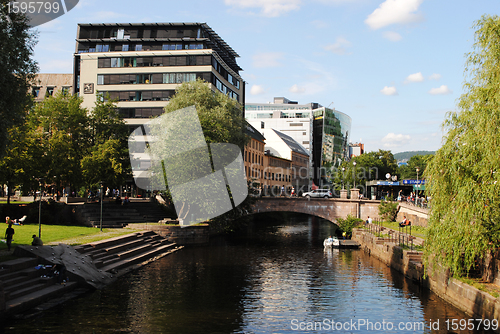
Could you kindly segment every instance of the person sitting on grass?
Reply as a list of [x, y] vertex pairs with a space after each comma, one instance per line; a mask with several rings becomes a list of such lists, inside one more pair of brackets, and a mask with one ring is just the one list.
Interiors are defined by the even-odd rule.
[[40, 238], [35, 235], [32, 235], [33, 240], [32, 242], [32, 246], [43, 246], [43, 242]]
[[404, 218], [402, 222], [400, 223], [399, 224], [400, 227], [403, 227], [411, 225], [411, 222], [408, 220], [407, 219], [405, 215]]

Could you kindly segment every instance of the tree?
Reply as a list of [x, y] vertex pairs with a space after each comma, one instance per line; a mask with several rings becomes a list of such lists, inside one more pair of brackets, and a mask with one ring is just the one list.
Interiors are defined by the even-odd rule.
[[418, 166], [419, 170], [418, 175], [419, 179], [422, 179], [426, 168], [428, 163], [433, 157], [435, 155], [430, 154], [426, 155], [414, 155], [408, 160], [407, 165], [402, 165], [397, 169], [401, 179], [417, 179], [417, 173], [416, 169]]
[[485, 257], [492, 250], [498, 247], [500, 242], [500, 137], [497, 132], [500, 127], [500, 18], [496, 16], [484, 16], [473, 25], [476, 29], [473, 51], [468, 54], [465, 71], [465, 93], [460, 97], [458, 105], [459, 112], [449, 112], [443, 125], [446, 134], [444, 143], [430, 162], [425, 173], [426, 179], [430, 182], [429, 189], [432, 200], [432, 205], [425, 251], [426, 263], [430, 263], [431, 257], [435, 257], [433, 263], [439, 263], [450, 269], [452, 273], [459, 275], [473, 267], [476, 259]]
[[[343, 181], [345, 185], [354, 186], [354, 182], [358, 186], [364, 186], [367, 181], [385, 179], [385, 175], [388, 173], [392, 175], [396, 175], [397, 169], [397, 164], [392, 153], [390, 151], [380, 150], [376, 152], [368, 152], [354, 158], [349, 161], [344, 161], [338, 169], [334, 180], [338, 187]], [[356, 166], [354, 166], [353, 162], [356, 162]], [[346, 168], [343, 173], [342, 168]]]
[[[245, 124], [241, 105], [235, 100], [219, 92], [212, 91], [208, 84], [200, 79], [194, 82], [187, 82], [178, 87], [177, 91], [165, 109], [166, 115], [159, 118], [157, 125], [151, 127], [152, 138], [157, 139], [151, 149], [152, 155], [158, 157], [162, 164], [156, 163], [152, 168], [154, 177], [158, 179], [160, 183], [167, 181], [169, 188], [166, 193], [167, 197], [172, 201], [170, 190], [175, 187], [176, 205], [183, 208], [177, 210], [179, 217], [187, 221], [192, 217], [199, 219], [205, 219], [192, 212], [205, 212], [212, 217], [223, 211], [223, 195], [219, 194], [221, 183], [217, 176], [223, 170], [215, 165], [218, 157], [222, 160], [231, 162], [235, 160], [234, 153], [241, 154], [241, 149], [223, 157], [216, 154], [226, 154], [226, 149], [218, 150], [214, 144], [223, 143], [235, 144], [242, 149], [247, 139], [243, 130]], [[201, 132], [197, 126], [197, 122], [174, 112], [194, 105], [196, 110], [194, 117], [198, 117], [201, 127]], [[181, 111], [193, 118], [194, 109]], [[234, 194], [230, 192], [232, 201], [237, 205]], [[193, 203], [193, 196], [199, 196], [197, 203]], [[210, 156], [216, 170], [213, 174]], [[227, 168], [223, 168], [226, 177], [228, 177]], [[204, 178], [202, 183], [195, 183]], [[200, 198], [207, 198], [206, 202]]]
[[7, 0], [0, 0], [0, 114], [0, 118], [2, 122], [0, 129], [0, 157], [4, 154], [8, 140], [8, 129], [22, 123], [26, 111], [31, 101], [30, 92], [38, 68], [37, 64], [33, 59], [34, 47], [36, 43], [36, 33], [30, 30], [28, 18], [22, 14], [8, 13]]

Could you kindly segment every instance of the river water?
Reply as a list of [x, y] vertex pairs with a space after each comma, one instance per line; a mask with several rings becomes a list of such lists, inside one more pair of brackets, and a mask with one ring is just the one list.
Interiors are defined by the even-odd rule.
[[468, 316], [363, 252], [358, 250], [323, 250], [322, 240], [335, 232], [335, 225], [313, 217], [298, 215], [282, 219], [257, 215], [245, 232], [235, 236], [214, 239], [209, 246], [187, 247], [123, 277], [105, 289], [92, 292], [43, 313], [42, 317], [14, 322], [0, 327], [6, 333], [267, 333], [327, 333], [332, 332], [357, 333], [490, 333], [486, 331], [460, 331], [461, 319], [469, 320]]

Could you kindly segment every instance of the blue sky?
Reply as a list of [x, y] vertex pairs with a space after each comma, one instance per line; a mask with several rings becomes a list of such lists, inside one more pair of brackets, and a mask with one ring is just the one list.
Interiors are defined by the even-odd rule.
[[352, 117], [351, 141], [365, 143], [365, 151], [390, 150], [394, 153], [411, 150], [437, 150], [441, 145], [443, 135], [441, 126], [447, 112], [456, 110], [457, 101], [463, 92], [465, 56], [471, 51], [474, 40], [473, 24], [485, 14], [500, 15], [500, 3], [496, 0], [253, 0], [114, 1], [80, 0], [79, 4], [66, 14], [39, 27], [39, 42], [35, 49], [35, 57], [42, 73], [71, 73], [77, 23], [205, 22], [241, 56], [237, 60], [243, 70], [240, 74], [246, 82], [248, 102], [271, 102], [275, 96], [284, 96], [301, 104], [315, 102], [335, 108]]

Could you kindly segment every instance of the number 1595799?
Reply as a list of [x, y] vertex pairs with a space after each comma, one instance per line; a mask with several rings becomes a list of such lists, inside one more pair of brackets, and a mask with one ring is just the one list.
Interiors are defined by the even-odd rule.
[[32, 2], [9, 2], [7, 5], [8, 9], [8, 13], [12, 13], [17, 14], [17, 13], [28, 14], [43, 14], [41, 13], [50, 14], [56, 14], [61, 10], [59, 2], [41, 1], [36, 1]]

